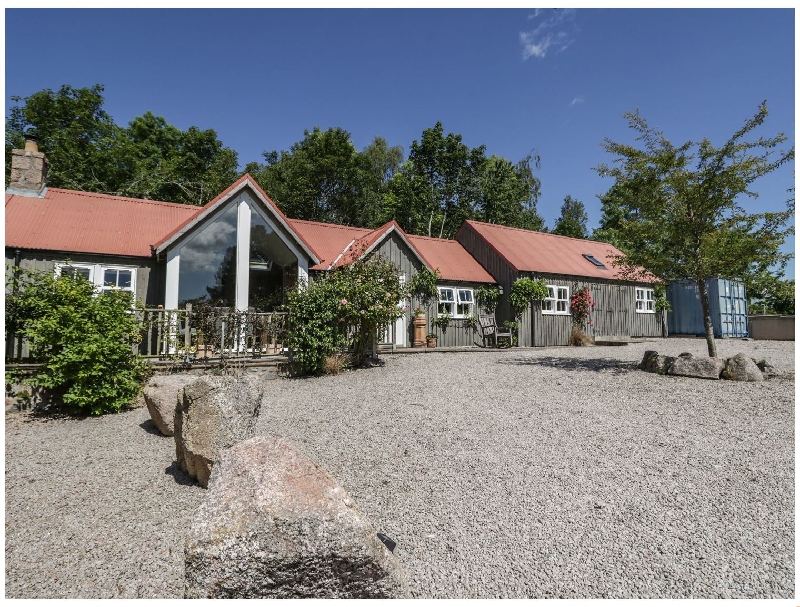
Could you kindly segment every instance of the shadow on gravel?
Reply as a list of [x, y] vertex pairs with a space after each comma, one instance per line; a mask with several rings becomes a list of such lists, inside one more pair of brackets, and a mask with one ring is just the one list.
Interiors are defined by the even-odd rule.
[[179, 485], [192, 486], [196, 484], [194, 480], [178, 465], [177, 461], [173, 461], [171, 465], [165, 469], [165, 474], [171, 475]]
[[144, 430], [153, 435], [162, 436], [161, 432], [157, 428], [152, 420], [153, 419], [149, 419], [138, 425]]
[[616, 359], [606, 358], [589, 359], [556, 357], [515, 357], [498, 361], [499, 364], [524, 365], [530, 365], [556, 368], [566, 370], [577, 370], [599, 372], [605, 372], [609, 371], [614, 374], [625, 374], [637, 370], [639, 363], [622, 361]]

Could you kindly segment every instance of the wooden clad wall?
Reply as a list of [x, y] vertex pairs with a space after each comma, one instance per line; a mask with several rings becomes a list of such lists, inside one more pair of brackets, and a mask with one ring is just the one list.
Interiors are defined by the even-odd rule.
[[[660, 315], [656, 313], [637, 313], [635, 307], [635, 293], [636, 283], [583, 279], [571, 276], [542, 274], [536, 276], [549, 284], [569, 287], [570, 298], [579, 289], [588, 286], [596, 306], [591, 315], [592, 324], [585, 329], [588, 334], [595, 336], [657, 337], [661, 335], [661, 322]], [[572, 325], [572, 315], [552, 315], [542, 314], [538, 304], [534, 304], [531, 310], [523, 315], [520, 330], [520, 345], [549, 346], [568, 344]], [[523, 337], [530, 342], [523, 344]]]
[[[20, 265], [21, 269], [54, 272], [56, 263], [62, 263], [68, 259], [72, 262], [78, 264], [99, 264], [107, 266], [123, 266], [136, 268], [136, 299], [149, 307], [154, 307], [159, 304], [163, 304], [164, 289], [162, 276], [165, 272], [164, 264], [159, 264], [154, 258], [118, 257], [94, 254], [89, 254], [23, 250], [21, 254]], [[6, 248], [6, 271], [9, 277], [13, 271], [14, 259], [14, 249]]]
[[[474, 329], [466, 326], [466, 319], [451, 319], [447, 328], [443, 331], [432, 325], [432, 321], [438, 314], [438, 302], [432, 302], [427, 310], [426, 316], [428, 324], [427, 332], [437, 334], [437, 347], [453, 347], [482, 346], [483, 342], [479, 328]], [[439, 283], [443, 286], [449, 286], [457, 288], [473, 288], [473, 298], [477, 297], [477, 290], [482, 285], [471, 283], [460, 283], [450, 281]], [[485, 309], [475, 303], [475, 315], [489, 314]]]
[[518, 272], [504, 258], [467, 224], [464, 224], [456, 236], [456, 240], [474, 257], [505, 291], [499, 300], [495, 315], [497, 323], [500, 327], [507, 320], [513, 320], [514, 315], [508, 300], [511, 286], [518, 277]]
[[[405, 274], [405, 284], [407, 289], [418, 269], [422, 267], [422, 264], [416, 256], [396, 232], [392, 232], [372, 253], [386, 258], [397, 266], [401, 274]], [[405, 315], [406, 339], [405, 342], [409, 346], [413, 343], [413, 328], [412, 324], [414, 303], [410, 300]]]

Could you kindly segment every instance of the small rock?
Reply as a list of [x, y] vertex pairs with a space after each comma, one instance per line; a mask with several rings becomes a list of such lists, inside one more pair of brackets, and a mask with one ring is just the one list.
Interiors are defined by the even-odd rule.
[[174, 418], [180, 392], [185, 385], [196, 380], [197, 376], [185, 375], [159, 375], [152, 378], [148, 381], [143, 390], [142, 396], [155, 426], [164, 436], [174, 436]]
[[722, 378], [737, 381], [763, 381], [763, 376], [761, 371], [754, 361], [748, 358], [743, 354], [739, 353], [725, 361], [723, 370], [721, 374]]

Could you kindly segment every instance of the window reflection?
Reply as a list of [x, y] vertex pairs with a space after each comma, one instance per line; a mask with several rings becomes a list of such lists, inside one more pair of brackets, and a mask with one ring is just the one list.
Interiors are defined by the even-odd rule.
[[273, 311], [283, 304], [286, 292], [296, 283], [297, 267], [297, 260], [275, 231], [267, 223], [255, 209], [251, 216], [249, 272], [249, 291], [248, 306], [258, 311]]
[[235, 203], [231, 205], [194, 235], [180, 248], [179, 298], [179, 307], [184, 308], [186, 303], [211, 303], [215, 306], [235, 306], [237, 209]]

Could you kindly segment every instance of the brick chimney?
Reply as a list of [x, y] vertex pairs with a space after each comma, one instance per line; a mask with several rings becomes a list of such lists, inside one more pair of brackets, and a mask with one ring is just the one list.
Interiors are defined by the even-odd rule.
[[44, 192], [46, 180], [47, 166], [45, 155], [38, 150], [38, 140], [34, 134], [26, 134], [25, 146], [23, 150], [16, 149], [12, 151], [12, 162], [9, 192], [18, 195], [34, 197], [41, 197]]

